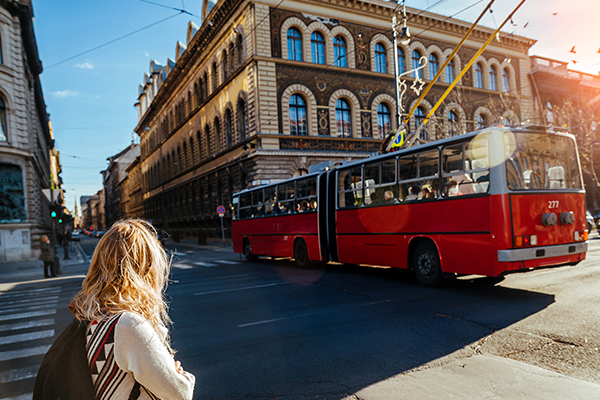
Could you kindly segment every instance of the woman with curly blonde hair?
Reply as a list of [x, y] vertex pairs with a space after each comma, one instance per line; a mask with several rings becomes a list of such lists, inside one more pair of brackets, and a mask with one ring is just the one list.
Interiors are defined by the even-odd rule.
[[86, 333], [86, 348], [96, 399], [126, 399], [130, 398], [147, 399], [192, 399], [195, 377], [182, 369], [180, 363], [174, 360], [167, 327], [171, 324], [164, 298], [171, 263], [155, 235], [153, 227], [143, 220], [130, 219], [116, 222], [101, 239], [93, 255], [88, 273], [83, 283], [83, 288], [75, 297], [70, 306], [76, 318], [81, 321], [90, 321]]

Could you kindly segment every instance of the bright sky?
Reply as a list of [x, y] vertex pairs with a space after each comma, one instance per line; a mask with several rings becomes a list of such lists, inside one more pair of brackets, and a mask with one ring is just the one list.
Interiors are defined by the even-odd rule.
[[[133, 105], [137, 100], [138, 88], [152, 58], [163, 64], [168, 57], [175, 58], [175, 47], [178, 40], [185, 44], [188, 20], [200, 24], [202, 0], [114, 0], [92, 1], [70, 0], [33, 0], [35, 20], [34, 25], [37, 42], [44, 70], [41, 76], [44, 94], [63, 168], [62, 176], [67, 198], [67, 206], [72, 210], [76, 197], [95, 194], [102, 186], [100, 171], [107, 166], [106, 158], [119, 152], [131, 142], [133, 129], [137, 124], [137, 112]], [[577, 64], [570, 63], [570, 68], [592, 73], [600, 72], [600, 38], [597, 27], [597, 17], [600, 13], [600, 0], [527, 0], [512, 20], [517, 26], [506, 25], [503, 30], [538, 40], [529, 53], [565, 61], [576, 60]], [[468, 21], [474, 21], [487, 4], [488, 0], [407, 0], [407, 6], [418, 8]], [[481, 24], [494, 28], [503, 21], [520, 0], [497, 0], [492, 7], [496, 23], [489, 12]], [[70, 58], [128, 34], [132, 35], [75, 58]], [[183, 9], [195, 15], [183, 14], [172, 8]], [[473, 7], [459, 14], [454, 15], [473, 3]], [[139, 32], [131, 34], [152, 24], [156, 24]], [[568, 52], [575, 45], [576, 54]], [[344, 15], [331, 15], [342, 20]]]

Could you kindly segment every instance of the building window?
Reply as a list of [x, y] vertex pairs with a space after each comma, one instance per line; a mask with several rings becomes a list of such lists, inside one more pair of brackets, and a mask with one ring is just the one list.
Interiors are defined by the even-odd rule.
[[[415, 130], [416, 132], [425, 119], [426, 113], [425, 115], [425, 111], [422, 107], [418, 107], [415, 111]], [[425, 127], [424, 127], [419, 136], [420, 139], [427, 141], [428, 139], [428, 135]]]
[[8, 139], [7, 124], [6, 109], [5, 104], [2, 98], [0, 98], [0, 142], [9, 140]]
[[455, 72], [454, 59], [453, 59], [447, 64], [446, 69], [446, 83], [451, 83], [454, 81], [455, 77]]
[[210, 159], [211, 155], [211, 150], [212, 150], [211, 146], [210, 129], [209, 124], [205, 125], [204, 133], [205, 139], [205, 157]]
[[378, 43], [375, 47], [375, 62], [376, 72], [386, 73], [386, 60], [386, 54], [384, 46], [380, 43]]
[[505, 67], [502, 72], [502, 76], [503, 92], [507, 93], [508, 92], [510, 91], [509, 76], [508, 71]]
[[418, 78], [422, 79], [422, 69], [418, 69], [420, 65], [420, 61], [421, 55], [416, 49], [412, 53], [412, 67], [414, 71], [413, 72], [413, 78]]
[[380, 103], [377, 109], [377, 117], [378, 129], [380, 138], [384, 138], [388, 136], [391, 131], [391, 114], [390, 109], [386, 104]]
[[3, 64], [2, 49], [2, 40], [1, 40], [2, 38], [0, 37], [0, 64]]
[[336, 103], [336, 122], [337, 132], [338, 136], [343, 137], [352, 137], [351, 111], [351, 109], [347, 101], [343, 99], [339, 99]]
[[226, 145], [227, 147], [231, 146], [233, 142], [232, 138], [233, 122], [232, 114], [230, 109], [227, 109], [225, 112], [224, 126], [224, 130]]
[[434, 79], [439, 70], [439, 65], [438, 58], [435, 54], [431, 53], [429, 57], [429, 59], [430, 80]]
[[304, 136], [308, 135], [307, 114], [307, 108], [306, 103], [300, 95], [295, 94], [291, 96], [289, 103], [290, 129], [290, 133], [293, 135], [300, 135]]
[[449, 127], [449, 132], [450, 136], [454, 136], [458, 134], [458, 118], [457, 114], [453, 111], [449, 111], [447, 116]]
[[0, 221], [0, 223], [22, 222], [26, 220], [24, 189], [22, 172], [19, 166], [11, 164], [0, 164], [0, 181], [2, 184], [2, 190], [0, 190]]
[[477, 63], [475, 69], [475, 87], [478, 88], [482, 89], [483, 87], [483, 71], [482, 67], [480, 63]]
[[218, 117], [217, 116], [214, 120], [215, 143], [216, 150], [216, 154], [219, 154], [221, 151], [221, 125], [220, 121]]
[[490, 90], [497, 90], [496, 79], [496, 71], [495, 67], [491, 66], [489, 68], [489, 76], [490, 86]]
[[295, 28], [290, 28], [287, 33], [288, 55], [288, 60], [303, 61], [302, 52], [302, 38], [300, 32]]
[[216, 91], [216, 90], [218, 86], [218, 78], [217, 73], [218, 75], [217, 63], [215, 62], [213, 62], [212, 67], [212, 89], [211, 93]]
[[226, 50], [223, 50], [222, 53], [222, 63], [223, 79], [221, 80], [225, 81], [228, 77], [228, 55]]
[[311, 44], [312, 62], [319, 64], [325, 64], [325, 46], [324, 48], [325, 42], [323, 36], [318, 32], [313, 32], [311, 36]]
[[406, 71], [405, 64], [405, 56], [404, 52], [402, 48], [398, 48], [398, 74], [401, 74], [405, 72]]
[[481, 114], [480, 113], [477, 117], [477, 129], [484, 129], [487, 125], [487, 123], [485, 117]]
[[237, 60], [237, 67], [239, 67], [242, 63], [243, 59], [242, 54], [243, 56], [243, 43], [241, 34], [237, 36], [237, 40], [236, 44], [237, 48], [236, 50]]
[[238, 129], [240, 141], [242, 141], [246, 139], [246, 131], [247, 121], [246, 106], [244, 100], [240, 99], [238, 102], [237, 110], [238, 120], [238, 125], [239, 123]]
[[208, 75], [206, 71], [204, 74], [204, 84], [202, 88], [203, 88], [203, 99], [205, 99], [208, 97], [209, 91], [209, 84]]
[[343, 67], [347, 67], [347, 49], [345, 40], [340, 36], [334, 37], [334, 66]]

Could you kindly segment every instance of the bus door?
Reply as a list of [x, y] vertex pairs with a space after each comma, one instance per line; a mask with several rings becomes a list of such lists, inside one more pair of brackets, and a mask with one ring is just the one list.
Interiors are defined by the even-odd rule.
[[319, 204], [324, 206], [326, 217], [325, 215], [326, 223], [326, 237], [325, 239], [328, 245], [328, 249], [329, 259], [333, 261], [339, 261], [337, 245], [336, 207], [337, 179], [335, 171], [336, 170], [326, 171], [326, 189], [322, 195], [326, 197], [324, 201], [319, 200]]
[[318, 230], [318, 238], [321, 256], [321, 261], [326, 262], [330, 260], [327, 230], [327, 206], [328, 202], [327, 189], [327, 180], [328, 174], [325, 171], [318, 176], [317, 190]]

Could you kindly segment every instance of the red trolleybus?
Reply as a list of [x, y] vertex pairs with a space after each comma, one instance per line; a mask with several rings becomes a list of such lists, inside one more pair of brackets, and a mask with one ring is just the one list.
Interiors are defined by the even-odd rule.
[[[411, 268], [421, 284], [439, 286], [446, 277], [458, 274], [473, 274], [494, 277], [513, 271], [560, 265], [574, 265], [584, 259], [587, 246], [585, 198], [574, 136], [529, 127], [515, 128], [495, 127], [347, 164], [330, 170], [265, 187], [241, 192], [234, 196], [236, 218], [233, 222], [234, 251], [245, 253], [250, 260], [259, 255], [295, 257], [300, 266], [308, 266], [312, 260]], [[298, 182], [309, 179], [317, 189], [318, 208], [303, 213], [298, 206], [307, 195]], [[267, 216], [258, 211], [267, 193], [271, 193], [271, 212]], [[282, 201], [295, 204], [291, 211], [273, 213], [272, 207]]]

